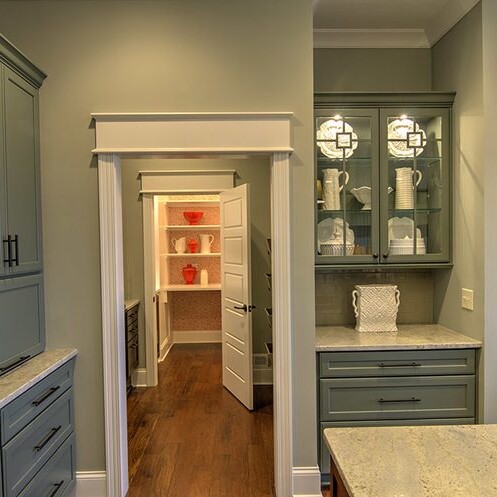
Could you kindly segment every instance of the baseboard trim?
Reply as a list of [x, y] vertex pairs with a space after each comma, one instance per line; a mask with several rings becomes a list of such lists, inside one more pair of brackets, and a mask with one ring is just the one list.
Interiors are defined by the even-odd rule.
[[320, 472], [318, 466], [314, 466], [310, 467], [292, 467], [293, 491], [293, 497], [322, 497], [321, 488]]
[[169, 335], [162, 343], [160, 346], [160, 350], [159, 357], [158, 361], [161, 362], [163, 361], [171, 349], [173, 344], [173, 340]]
[[220, 330], [209, 330], [205, 331], [199, 330], [195, 330], [191, 331], [173, 331], [173, 343], [219, 343], [222, 341], [221, 332]]
[[134, 370], [132, 374], [131, 382], [134, 387], [146, 387], [148, 386], [147, 381], [147, 370], [144, 368], [141, 368]]
[[80, 471], [76, 473], [76, 484], [69, 497], [107, 497], [106, 480], [106, 471]]

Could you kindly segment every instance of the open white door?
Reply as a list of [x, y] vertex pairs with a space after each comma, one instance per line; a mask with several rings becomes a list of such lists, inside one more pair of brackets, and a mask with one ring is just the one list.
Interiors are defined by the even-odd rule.
[[238, 187], [222, 192], [220, 196], [221, 228], [221, 271], [222, 293], [222, 347], [223, 385], [241, 402], [249, 409], [253, 409], [252, 341], [252, 325], [251, 314], [253, 307], [251, 303], [251, 251], [249, 205], [249, 185], [245, 184]]

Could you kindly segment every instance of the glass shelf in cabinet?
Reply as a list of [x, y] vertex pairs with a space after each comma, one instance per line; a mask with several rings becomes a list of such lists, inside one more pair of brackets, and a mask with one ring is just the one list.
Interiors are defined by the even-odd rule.
[[[389, 214], [398, 215], [398, 217], [402, 216], [403, 217], [412, 217], [415, 211], [418, 214], [423, 214], [440, 213], [443, 209], [439, 207], [432, 208], [422, 207], [421, 208], [411, 209], [398, 209], [394, 208], [389, 210]], [[410, 216], [406, 215], [410, 214]]]

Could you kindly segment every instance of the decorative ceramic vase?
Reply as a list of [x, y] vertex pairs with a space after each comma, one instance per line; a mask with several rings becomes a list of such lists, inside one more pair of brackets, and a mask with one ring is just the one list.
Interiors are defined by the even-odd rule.
[[207, 269], [202, 269], [200, 273], [200, 284], [204, 286], [208, 285], [208, 273]]
[[[415, 171], [409, 167], [395, 168], [396, 175], [395, 204], [396, 209], [414, 209], [414, 196], [415, 186], [417, 187], [420, 183], [422, 179], [422, 174], [420, 170]], [[413, 176], [416, 172], [417, 178], [415, 185], [413, 183]]]
[[[349, 180], [349, 175], [347, 172], [341, 171], [335, 168], [330, 168], [323, 171], [324, 176], [323, 179], [323, 190], [324, 210], [340, 210], [340, 193]], [[344, 181], [343, 185], [339, 185], [339, 180], [342, 173], [344, 176]]]
[[393, 332], [397, 331], [396, 319], [400, 302], [400, 292], [395, 285], [388, 285], [356, 285], [355, 289], [352, 293], [352, 303], [356, 319], [356, 331], [363, 332]]
[[197, 274], [197, 267], [191, 264], [187, 264], [186, 266], [182, 268], [182, 270], [183, 276], [187, 285], [193, 284], [194, 281]]
[[173, 246], [176, 252], [181, 254], [185, 253], [186, 249], [186, 237], [182, 237], [177, 239], [175, 238], [171, 240]]
[[198, 241], [195, 239], [190, 239], [187, 243], [188, 248], [190, 253], [197, 253], [198, 247]]

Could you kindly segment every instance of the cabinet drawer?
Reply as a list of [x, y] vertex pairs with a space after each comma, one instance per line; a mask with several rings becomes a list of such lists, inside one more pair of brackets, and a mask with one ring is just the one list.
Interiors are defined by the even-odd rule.
[[68, 438], [50, 459], [37, 475], [17, 497], [61, 497], [69, 492], [75, 484], [75, 437], [72, 433]]
[[367, 377], [412, 376], [455, 375], [460, 374], [466, 375], [475, 373], [475, 349], [459, 349], [439, 350], [404, 350], [356, 352], [327, 352], [319, 354], [319, 375], [324, 378]]
[[320, 423], [319, 428], [319, 444], [320, 450], [319, 459], [320, 471], [325, 474], [329, 474], [330, 468], [330, 456], [323, 438], [323, 433], [324, 429], [332, 427], [349, 427], [354, 426], [358, 427], [377, 426], [399, 426], [422, 425], [439, 425], [462, 424], [475, 424], [475, 418], [458, 418], [456, 419], [425, 419], [403, 420], [391, 420], [387, 421], [383, 420], [371, 421], [339, 422], [328, 422]]
[[73, 379], [74, 359], [72, 359], [35, 385], [10, 403], [0, 411], [1, 421], [1, 435], [2, 445], [7, 442], [60, 396], [72, 385]]
[[467, 376], [432, 377], [369, 378], [353, 379], [320, 379], [320, 421], [370, 420], [440, 418], [462, 418], [475, 417], [475, 377], [471, 375]]
[[38, 417], [18, 434], [7, 444], [2, 449], [2, 463], [5, 497], [15, 497], [26, 485], [46, 462], [73, 430], [73, 392], [72, 387], [54, 402]]

